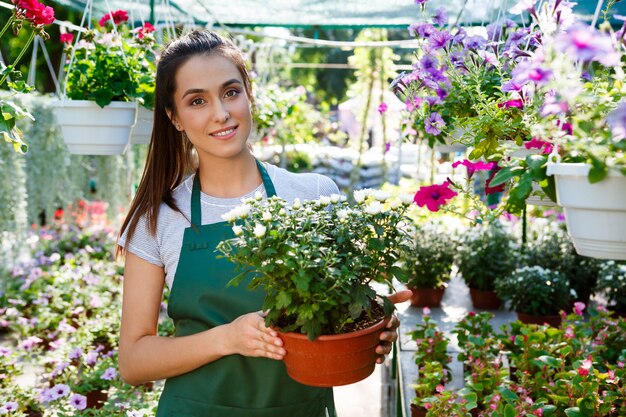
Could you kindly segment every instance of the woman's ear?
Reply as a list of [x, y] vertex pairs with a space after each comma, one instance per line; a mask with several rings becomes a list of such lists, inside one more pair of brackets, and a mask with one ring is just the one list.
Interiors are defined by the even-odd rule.
[[174, 126], [178, 131], [182, 131], [183, 130], [175, 115], [173, 115], [172, 111], [169, 109], [165, 109], [165, 111], [168, 117]]

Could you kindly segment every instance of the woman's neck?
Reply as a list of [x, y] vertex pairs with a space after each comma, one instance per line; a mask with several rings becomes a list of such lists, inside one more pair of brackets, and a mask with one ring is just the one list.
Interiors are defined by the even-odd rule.
[[251, 153], [245, 153], [237, 158], [227, 159], [216, 158], [204, 164], [200, 162], [199, 172], [202, 192], [213, 197], [224, 198], [234, 198], [243, 196], [249, 193], [255, 189], [263, 182], [256, 164], [256, 160]]

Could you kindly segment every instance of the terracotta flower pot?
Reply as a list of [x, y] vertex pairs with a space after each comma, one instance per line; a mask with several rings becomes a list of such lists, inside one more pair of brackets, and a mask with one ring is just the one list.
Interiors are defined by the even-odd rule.
[[427, 412], [427, 410], [425, 408], [416, 406], [415, 404], [410, 404], [411, 413], [411, 417], [425, 417]]
[[284, 342], [284, 347], [287, 352], [284, 359], [288, 374], [295, 380], [306, 385], [324, 387], [340, 386], [354, 383], [366, 378], [375, 370], [377, 356], [375, 348], [379, 343], [379, 336], [391, 318], [385, 318], [369, 328], [345, 334], [320, 336], [312, 342], [303, 334], [291, 332], [278, 334]]
[[422, 288], [410, 288], [412, 292], [411, 301], [411, 305], [417, 307], [440, 307], [443, 296], [445, 292], [445, 287], [441, 288], [434, 289]]
[[479, 309], [490, 310], [495, 310], [499, 309], [503, 301], [499, 299], [495, 291], [487, 291], [479, 290], [474, 288], [470, 288], [470, 296], [474, 307]]
[[108, 398], [108, 393], [104, 391], [99, 391], [95, 390], [86, 393], [86, 401], [87, 403], [86, 408], [93, 408], [97, 409], [102, 407]]
[[548, 324], [554, 327], [559, 327], [561, 322], [561, 315], [534, 316], [520, 312], [516, 312], [519, 321], [526, 324]]

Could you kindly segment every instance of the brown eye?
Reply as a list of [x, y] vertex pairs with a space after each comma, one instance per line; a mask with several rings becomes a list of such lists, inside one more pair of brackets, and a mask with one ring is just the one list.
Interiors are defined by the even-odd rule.
[[198, 106], [204, 103], [204, 100], [201, 98], [197, 98], [193, 100], [192, 99], [191, 104], [193, 106]]
[[239, 94], [239, 91], [235, 89], [230, 89], [232, 90], [228, 90], [225, 94], [226, 97], [233, 97]]

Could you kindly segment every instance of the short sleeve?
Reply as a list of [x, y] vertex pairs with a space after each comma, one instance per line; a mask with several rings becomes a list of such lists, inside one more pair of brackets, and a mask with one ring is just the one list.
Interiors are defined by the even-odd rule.
[[[128, 245], [127, 250], [137, 256], [157, 266], [162, 267], [164, 266], [159, 248], [157, 236], [150, 234], [145, 216], [142, 216], [139, 220], [134, 233]], [[123, 247], [126, 243], [127, 239], [127, 230], [125, 230], [119, 240], [118, 245]]]

